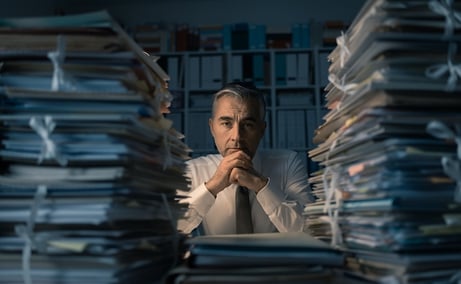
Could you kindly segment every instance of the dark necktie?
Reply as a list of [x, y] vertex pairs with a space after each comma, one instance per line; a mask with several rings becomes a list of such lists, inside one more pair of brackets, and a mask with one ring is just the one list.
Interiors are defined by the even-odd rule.
[[251, 207], [249, 199], [249, 189], [242, 187], [238, 187], [236, 191], [236, 233], [239, 234], [253, 233], [253, 228], [251, 214]]

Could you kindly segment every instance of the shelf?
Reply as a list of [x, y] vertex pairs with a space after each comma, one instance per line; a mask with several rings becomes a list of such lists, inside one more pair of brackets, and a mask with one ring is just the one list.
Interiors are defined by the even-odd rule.
[[222, 51], [207, 51], [171, 52], [159, 54], [159, 63], [171, 77], [169, 88], [175, 98], [172, 104], [171, 113], [166, 116], [173, 121], [175, 129], [185, 134], [185, 143], [194, 150], [192, 157], [216, 152], [208, 126], [208, 121], [211, 111], [212, 95], [225, 83], [240, 80], [252, 80], [259, 89], [265, 93], [267, 106], [267, 119], [268, 127], [259, 147], [264, 148], [290, 148], [300, 153], [310, 173], [317, 169], [307, 158], [307, 151], [314, 147], [312, 140], [315, 130], [322, 122], [322, 117], [325, 112], [324, 108], [323, 89], [328, 79], [328, 65], [327, 56], [331, 52], [331, 48], [306, 48], [304, 49], [258, 49]]

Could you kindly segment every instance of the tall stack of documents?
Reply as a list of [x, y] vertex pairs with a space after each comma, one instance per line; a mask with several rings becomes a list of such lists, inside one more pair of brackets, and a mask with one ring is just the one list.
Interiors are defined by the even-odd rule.
[[189, 246], [189, 255], [184, 264], [170, 271], [166, 283], [180, 283], [184, 284], [197, 283], [211, 283], [215, 284], [222, 283], [281, 283], [285, 284], [292, 283], [342, 283], [334, 270], [344, 265], [344, 256], [342, 252], [332, 247], [328, 244], [302, 232], [289, 232], [287, 233], [271, 233], [201, 236], [192, 238], [185, 241]]
[[306, 207], [306, 231], [343, 249], [347, 254], [346, 274], [380, 283], [459, 283], [461, 276], [461, 52], [461, 1], [379, 0], [366, 2], [349, 29], [337, 38], [337, 46], [330, 55], [329, 82], [326, 91], [326, 106], [329, 111], [315, 133], [316, 148], [309, 152], [309, 156], [324, 167], [310, 179], [318, 198], [318, 203]]
[[184, 211], [177, 202], [176, 189], [187, 189], [188, 183], [182, 172], [189, 151], [169, 122], [163, 118], [161, 109], [167, 102], [169, 95], [165, 82], [168, 77], [151, 56], [145, 54], [105, 11], [86, 14], [40, 18], [0, 19], [0, 143], [0, 283], [153, 283], [160, 280], [176, 261], [179, 238], [176, 228], [176, 217]]

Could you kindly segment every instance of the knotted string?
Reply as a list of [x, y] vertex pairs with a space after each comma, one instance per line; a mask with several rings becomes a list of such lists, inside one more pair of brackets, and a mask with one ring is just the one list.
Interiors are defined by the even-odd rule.
[[337, 45], [339, 49], [340, 59], [340, 67], [343, 68], [346, 60], [348, 59], [351, 53], [347, 46], [347, 39], [343, 31], [341, 31], [341, 36], [337, 37], [336, 40]]
[[329, 81], [338, 89], [344, 93], [350, 95], [354, 95], [358, 87], [358, 84], [354, 83], [350, 83], [346, 84], [345, 81], [345, 77], [347, 76], [343, 76], [340, 80], [337, 76], [337, 75], [330, 73], [328, 77]]
[[47, 193], [47, 188], [43, 185], [39, 185], [35, 193], [33, 202], [30, 211], [29, 219], [27, 221], [26, 225], [16, 225], [15, 230], [17, 235], [25, 241], [22, 253], [22, 260], [23, 278], [25, 284], [32, 284], [31, 267], [31, 259], [32, 249], [35, 248], [34, 239], [34, 232], [33, 234], [36, 217], [37, 219], [38, 210], [45, 197]]
[[455, 43], [450, 43], [447, 56], [447, 64], [441, 64], [433, 65], [427, 68], [425, 72], [425, 76], [433, 79], [437, 79], [448, 73], [448, 78], [446, 87], [446, 91], [452, 91], [456, 88], [458, 77], [461, 77], [461, 64], [453, 64], [453, 58], [456, 54], [457, 46]]
[[60, 35], [57, 38], [57, 47], [56, 51], [52, 51], [48, 52], [47, 56], [51, 61], [53, 65], [53, 75], [51, 85], [51, 90], [53, 91], [72, 90], [76, 89], [70, 78], [66, 78], [64, 71], [62, 66], [64, 62], [65, 54], [66, 42], [64, 36]]
[[461, 23], [461, 14], [453, 10], [452, 4], [453, 0], [433, 0], [428, 3], [430, 9], [434, 12], [445, 17], [445, 26], [444, 37], [451, 37], [454, 33], [455, 25]]
[[38, 135], [42, 138], [43, 145], [38, 160], [38, 164], [42, 163], [46, 159], [54, 159], [62, 166], [67, 165], [67, 159], [65, 159], [58, 149], [54, 141], [50, 137], [56, 125], [52, 117], [48, 115], [43, 116], [45, 117], [38, 117], [34, 116], [30, 118], [29, 123], [30, 127], [35, 130]]
[[[331, 166], [326, 168], [323, 174], [323, 182], [325, 194], [325, 201], [323, 211], [328, 213], [328, 220], [330, 224], [331, 232], [332, 236], [331, 243], [334, 246], [339, 246], [342, 242], [342, 234], [338, 222], [339, 213], [339, 209], [341, 202], [341, 194], [338, 188], [339, 183], [341, 174], [340, 166], [331, 167]], [[327, 176], [330, 176], [330, 181], [328, 182]]]
[[448, 176], [456, 181], [456, 186], [455, 190], [454, 199], [456, 202], [461, 203], [461, 125], [455, 125], [455, 131], [453, 131], [446, 125], [440, 121], [432, 121], [427, 124], [426, 130], [427, 132], [437, 138], [447, 140], [454, 140], [457, 145], [457, 153], [455, 157], [447, 156], [442, 157], [441, 161], [444, 171]]
[[47, 115], [43, 117], [37, 117], [35, 116], [30, 119], [29, 124], [36, 132], [42, 139], [43, 144], [41, 152], [38, 159], [39, 164], [46, 159], [54, 159], [62, 166], [67, 165], [67, 160], [60, 152], [54, 141], [50, 137], [56, 125], [52, 117]]

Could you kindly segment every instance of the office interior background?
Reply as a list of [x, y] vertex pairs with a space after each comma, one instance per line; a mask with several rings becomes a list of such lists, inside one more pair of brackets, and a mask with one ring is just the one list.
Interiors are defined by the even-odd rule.
[[[308, 159], [307, 152], [315, 147], [313, 140], [315, 128], [322, 123], [323, 107], [323, 89], [327, 83], [327, 56], [336, 44], [330, 41], [328, 47], [322, 40], [326, 33], [325, 23], [343, 23], [345, 27], [336, 27], [328, 36], [333, 38], [352, 21], [360, 10], [366, 0], [350, 0], [346, 2], [335, 0], [313, 1], [314, 0], [257, 1], [239, 0], [228, 1], [222, 0], [94, 0], [41, 0], [39, 6], [31, 0], [18, 0], [2, 4], [0, 11], [0, 17], [29, 17], [76, 14], [103, 10], [107, 10], [115, 20], [131, 34], [135, 36], [136, 27], [160, 24], [169, 27], [184, 25], [194, 27], [224, 25], [232, 25], [238, 23], [246, 23], [264, 26], [266, 35], [290, 33], [294, 23], [309, 23], [309, 45], [295, 54], [290, 53], [289, 49], [275, 52], [266, 47], [261, 56], [270, 71], [264, 77], [273, 77], [262, 83], [262, 89], [266, 92], [269, 109], [267, 118], [268, 126], [265, 137], [261, 143], [263, 148], [290, 148], [297, 151], [305, 163], [309, 172], [317, 170], [317, 165]], [[185, 134], [185, 141], [193, 151], [192, 157], [216, 151], [207, 124], [209, 113], [209, 97], [224, 82], [234, 80], [228, 63], [238, 56], [249, 56], [240, 53], [241, 51], [203, 53], [202, 51], [176, 52], [173, 47], [158, 53], [161, 57], [159, 62], [169, 75], [177, 76], [181, 73], [182, 79], [171, 80], [170, 89], [174, 95], [171, 112], [168, 116], [174, 121], [175, 128]], [[289, 58], [282, 68], [276, 62], [280, 55], [293, 59], [295, 65], [302, 66], [301, 62], [309, 62], [304, 70], [309, 78], [307, 83], [291, 85], [285, 82], [281, 84], [275, 78], [280, 69], [290, 68]], [[202, 74], [215, 73], [214, 69], [203, 69], [204, 62], [209, 59], [212, 65], [220, 64], [219, 84], [204, 86], [194, 85], [189, 74], [195, 74], [191, 63], [194, 57], [199, 57]], [[186, 71], [173, 69], [170, 64], [173, 59], [188, 65]]]

